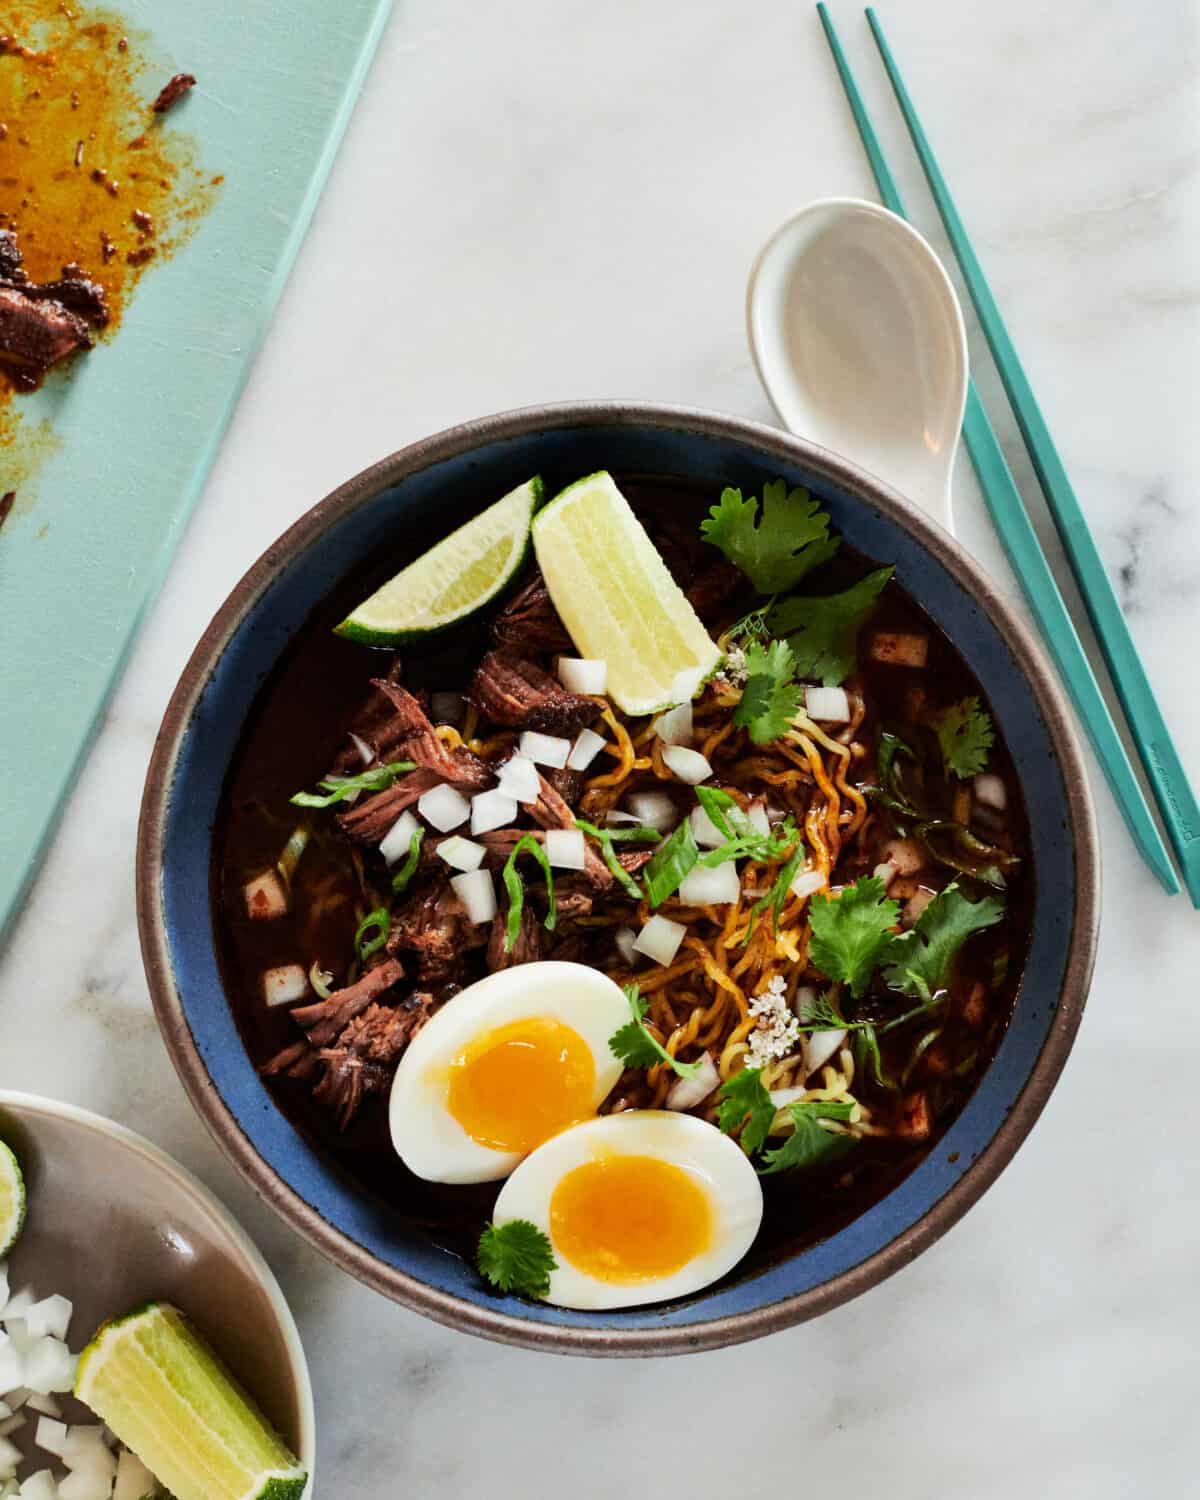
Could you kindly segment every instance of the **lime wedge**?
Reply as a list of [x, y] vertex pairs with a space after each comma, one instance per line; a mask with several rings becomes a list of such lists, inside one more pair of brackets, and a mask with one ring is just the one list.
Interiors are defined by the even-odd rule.
[[178, 1500], [301, 1500], [308, 1475], [207, 1344], [178, 1310], [166, 1303], [151, 1303], [103, 1326], [80, 1356], [75, 1392]]
[[26, 1197], [24, 1181], [17, 1158], [6, 1144], [0, 1140], [0, 1259], [4, 1258], [14, 1245], [24, 1224], [26, 1209]]
[[534, 549], [550, 595], [581, 656], [608, 662], [608, 693], [628, 715], [648, 714], [693, 696], [722, 656], [609, 473], [601, 472], [580, 480], [560, 493], [541, 511], [533, 525]]
[[513, 578], [527, 557], [531, 519], [543, 496], [542, 480], [537, 477], [518, 487], [442, 540], [375, 592], [336, 627], [336, 634], [370, 645], [387, 646], [408, 642], [464, 620], [491, 602]]

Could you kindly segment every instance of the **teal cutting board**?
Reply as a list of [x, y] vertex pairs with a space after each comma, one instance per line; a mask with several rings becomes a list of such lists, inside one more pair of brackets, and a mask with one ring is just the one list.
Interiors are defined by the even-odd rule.
[[76, 362], [69, 378], [21, 400], [24, 431], [47, 418], [60, 443], [38, 472], [31, 509], [20, 504], [0, 531], [0, 935], [7, 928], [22, 898], [141, 618], [160, 583], [212, 460], [311, 216], [388, 14], [388, 0], [115, 0], [130, 24], [151, 32], [157, 52], [200, 82], [171, 121], [198, 139], [200, 164], [225, 179], [219, 198], [188, 244], [174, 258], [144, 275], [114, 340]]

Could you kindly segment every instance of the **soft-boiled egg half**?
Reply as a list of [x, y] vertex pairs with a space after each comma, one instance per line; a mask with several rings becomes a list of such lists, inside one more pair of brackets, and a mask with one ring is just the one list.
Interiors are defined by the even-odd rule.
[[424, 1024], [401, 1058], [390, 1097], [390, 1127], [394, 1147], [408, 1169], [425, 1180], [451, 1184], [475, 1183], [505, 1178], [530, 1152], [572, 1124], [592, 1117], [623, 1071], [608, 1039], [629, 1020], [629, 1004], [613, 979], [586, 965], [548, 960], [492, 973], [454, 996]]
[[577, 1310], [622, 1308], [676, 1298], [697, 1291], [731, 1270], [750, 1248], [762, 1220], [763, 1202], [759, 1177], [737, 1143], [701, 1118], [647, 1109], [594, 1118], [550, 1138], [518, 1165], [498, 1195], [493, 1218], [497, 1227], [516, 1219], [531, 1221], [550, 1239], [555, 1261], [546, 1301]]

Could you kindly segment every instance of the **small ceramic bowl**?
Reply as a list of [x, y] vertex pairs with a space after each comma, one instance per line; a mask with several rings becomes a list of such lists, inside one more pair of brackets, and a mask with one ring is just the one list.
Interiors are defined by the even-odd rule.
[[[153, 1144], [112, 1121], [62, 1102], [0, 1089], [0, 1136], [18, 1156], [27, 1188], [27, 1221], [8, 1261], [12, 1290], [31, 1284], [41, 1297], [60, 1292], [75, 1303], [69, 1343], [77, 1351], [103, 1321], [153, 1299], [169, 1300], [188, 1314], [233, 1370], [309, 1470], [311, 1495], [315, 1445], [313, 1397], [306, 1361], [296, 1325], [271, 1270], [247, 1235], [201, 1183]], [[13, 1441], [33, 1458], [31, 1424], [15, 1433]], [[96, 1420], [75, 1402], [67, 1402], [66, 1421]]]
[[[1082, 1011], [1094, 957], [1098, 891], [1094, 824], [1083, 763], [1063, 697], [1037, 644], [976, 563], [942, 530], [883, 483], [830, 452], [756, 423], [672, 408], [593, 403], [539, 408], [467, 424], [403, 450], [349, 481], [298, 521], [253, 567], [222, 606], [193, 654], [170, 703], [150, 766], [139, 834], [138, 903], [144, 962], [165, 1041], [194, 1104], [231, 1158], [266, 1201], [346, 1271], [395, 1299], [454, 1327], [534, 1348], [607, 1355], [659, 1355], [727, 1344], [773, 1331], [829, 1309], [899, 1269], [950, 1227], [995, 1178], [1032, 1127], [1065, 1061]], [[839, 1232], [678, 1303], [606, 1313], [571, 1311], [496, 1295], [483, 1286], [474, 1267], [414, 1233], [349, 1180], [289, 1123], [255, 1073], [224, 995], [214, 933], [210, 872], [212, 831], [229, 768], [262, 684], [316, 604], [334, 584], [368, 559], [394, 558], [397, 568], [532, 473], [542, 474], [548, 491], [602, 467], [624, 475], [672, 477], [717, 494], [726, 483], [756, 489], [775, 476], [809, 487], [829, 508], [834, 526], [858, 552], [895, 565], [897, 579], [956, 645], [985, 691], [1004, 735], [1030, 808], [1036, 885], [1031, 943], [1011, 1024], [982, 1081], [946, 1134], [900, 1185]]]

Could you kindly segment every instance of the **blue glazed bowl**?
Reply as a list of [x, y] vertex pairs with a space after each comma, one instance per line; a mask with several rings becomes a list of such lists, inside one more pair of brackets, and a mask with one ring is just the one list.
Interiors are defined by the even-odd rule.
[[[676, 1353], [749, 1339], [815, 1315], [860, 1292], [908, 1262], [954, 1223], [999, 1173], [1029, 1131], [1066, 1060], [1085, 1000], [1095, 949], [1098, 890], [1094, 823], [1079, 749], [1063, 700], [1039, 648], [972, 559], [907, 501], [843, 459], [771, 429], [738, 420], [673, 408], [588, 403], [533, 409], [467, 424], [405, 449], [353, 479], [311, 510], [262, 556], [222, 606], [191, 658], [168, 708], [148, 775], [139, 834], [138, 899], [143, 955], [162, 1033], [185, 1088], [219, 1142], [264, 1199], [339, 1266], [390, 1297], [460, 1329], [540, 1349], [608, 1355]], [[717, 491], [727, 482], [750, 488], [776, 475], [810, 487], [829, 507], [837, 530], [862, 554], [896, 564], [896, 577], [958, 647], [980, 682], [998, 718], [1030, 808], [1036, 888], [1031, 946], [1011, 1025], [982, 1081], [945, 1137], [895, 1189], [840, 1232], [754, 1274], [735, 1276], [681, 1303], [617, 1312], [578, 1312], [496, 1297], [462, 1260], [406, 1232], [307, 1142], [276, 1107], [244, 1050], [218, 971], [210, 887], [210, 845], [223, 785], [260, 686], [310, 612], [335, 582], [368, 558], [432, 542], [535, 471], [550, 489], [598, 468], [689, 479]]]

